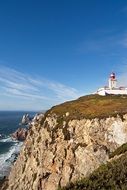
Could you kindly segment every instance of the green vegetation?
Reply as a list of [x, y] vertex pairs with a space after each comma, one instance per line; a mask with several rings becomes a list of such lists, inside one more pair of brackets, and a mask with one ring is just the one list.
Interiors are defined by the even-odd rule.
[[[53, 130], [57, 130], [57, 128], [62, 126], [63, 120], [66, 121], [66, 126], [68, 122], [68, 121], [72, 119], [84, 119], [82, 118], [92, 119], [97, 117], [98, 119], [109, 117], [120, 115], [123, 120], [123, 114], [127, 113], [127, 95], [111, 95], [107, 96], [91, 95], [87, 95], [89, 96], [85, 96], [73, 101], [66, 102], [62, 104], [53, 107], [47, 112], [45, 116], [55, 113], [58, 117], [58, 126]], [[83, 179], [79, 179], [77, 182], [69, 184], [69, 185], [63, 188], [59, 188], [59, 190], [121, 190], [127, 190], [127, 144], [124, 144], [115, 151], [114, 152], [110, 154], [110, 158], [112, 158], [116, 155], [118, 155], [123, 154], [118, 158], [113, 160], [104, 165], [101, 166], [96, 170], [88, 177]], [[69, 135], [65, 135], [65, 139], [69, 139]], [[69, 112], [69, 116], [65, 117], [67, 112]], [[67, 134], [67, 129], [66, 127], [64, 133]]]
[[59, 188], [59, 190], [127, 190], [127, 151], [127, 143], [125, 144], [124, 144], [115, 151], [112, 153], [111, 157], [116, 156], [114, 155], [119, 155], [122, 153], [123, 155], [117, 159], [113, 160], [104, 165], [102, 165], [96, 170], [88, 177], [80, 180], [74, 183], [72, 183], [67, 186], [63, 188]]
[[50, 113], [55, 113], [59, 116], [61, 117], [61, 116], [65, 115], [66, 112], [69, 112], [70, 114], [67, 118], [68, 120], [72, 119], [93, 118], [97, 117], [100, 118], [104, 118], [110, 116], [115, 116], [118, 114], [122, 115], [125, 113], [127, 113], [127, 96], [125, 95], [111, 95], [107, 96], [91, 95], [86, 95], [88, 96], [84, 96], [76, 100], [67, 102], [64, 103], [53, 107], [47, 112]]
[[115, 150], [114, 152], [109, 155], [109, 158], [112, 158], [117, 155], [117, 156], [126, 152], [127, 150], [127, 143], [124, 144]]
[[126, 154], [122, 156], [117, 160], [115, 160], [110, 163], [110, 162], [105, 165], [100, 166], [97, 170], [92, 173], [89, 178], [85, 178], [73, 184], [73, 183], [62, 189], [60, 190], [99, 190], [97, 189], [104, 190], [121, 190], [119, 189], [126, 190], [127, 188], [127, 152]]

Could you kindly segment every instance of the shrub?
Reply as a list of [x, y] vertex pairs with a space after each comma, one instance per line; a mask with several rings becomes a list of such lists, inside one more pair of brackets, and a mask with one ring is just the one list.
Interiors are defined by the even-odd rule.
[[113, 160], [113, 161], [101, 166], [96, 170], [88, 177], [78, 181], [74, 183], [71, 183], [67, 186], [63, 188], [60, 188], [59, 186], [59, 190], [121, 190], [126, 190], [127, 188], [127, 153], [124, 153], [121, 157], [116, 160]]

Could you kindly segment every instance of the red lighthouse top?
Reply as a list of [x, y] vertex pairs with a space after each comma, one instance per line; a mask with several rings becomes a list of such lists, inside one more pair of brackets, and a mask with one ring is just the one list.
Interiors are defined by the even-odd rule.
[[115, 79], [115, 73], [113, 71], [110, 76], [110, 79]]

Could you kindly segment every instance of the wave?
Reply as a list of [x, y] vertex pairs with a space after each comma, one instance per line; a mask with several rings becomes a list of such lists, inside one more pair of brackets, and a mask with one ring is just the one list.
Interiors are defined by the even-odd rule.
[[13, 140], [11, 137], [8, 137], [0, 139], [0, 142], [19, 142], [17, 140]]
[[[4, 178], [3, 177], [8, 175], [11, 168], [12, 163], [16, 160], [17, 156], [19, 153], [21, 147], [23, 143], [21, 142], [18, 142], [14, 143], [13, 147], [12, 145], [8, 152], [5, 153], [0, 155], [0, 178]], [[4, 142], [8, 142], [10, 141], [6, 141]]]

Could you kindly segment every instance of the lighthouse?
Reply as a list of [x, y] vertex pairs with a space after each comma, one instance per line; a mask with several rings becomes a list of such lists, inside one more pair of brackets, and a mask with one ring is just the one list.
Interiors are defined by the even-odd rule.
[[110, 77], [109, 78], [109, 89], [115, 89], [116, 87], [117, 82], [116, 78], [115, 73], [111, 73]]
[[117, 81], [116, 76], [114, 72], [113, 71], [110, 75], [108, 82], [109, 82], [109, 85], [98, 89], [96, 93], [97, 94], [102, 95], [100, 96], [113, 95], [127, 95], [127, 87], [123, 87], [122, 85], [122, 87], [118, 87], [117, 85]]

